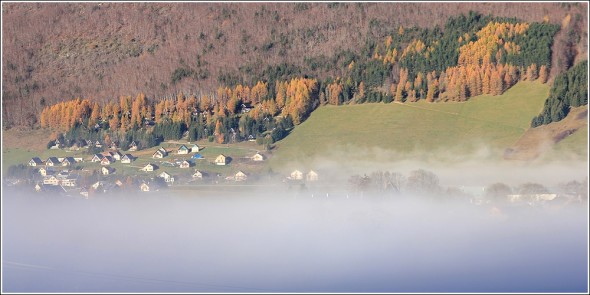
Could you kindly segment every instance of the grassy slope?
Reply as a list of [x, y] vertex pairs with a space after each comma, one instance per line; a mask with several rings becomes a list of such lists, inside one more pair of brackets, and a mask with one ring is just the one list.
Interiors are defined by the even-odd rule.
[[416, 154], [418, 158], [447, 159], [470, 152], [480, 151], [480, 147], [489, 147], [493, 152], [486, 154], [492, 158], [500, 158], [504, 148], [515, 142], [529, 126], [531, 118], [539, 113], [549, 92], [549, 86], [535, 82], [521, 82], [500, 96], [478, 96], [465, 103], [429, 103], [423, 102], [400, 104], [368, 104], [344, 106], [324, 106], [315, 111], [308, 120], [295, 129], [293, 133], [279, 143], [270, 164], [275, 170], [295, 162], [307, 166], [318, 158], [332, 160], [346, 159], [389, 160], [400, 160]]

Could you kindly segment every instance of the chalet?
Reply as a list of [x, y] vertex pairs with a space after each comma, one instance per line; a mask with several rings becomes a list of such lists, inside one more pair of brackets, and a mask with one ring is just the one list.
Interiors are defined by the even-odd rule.
[[49, 157], [47, 161], [45, 162], [46, 164], [46, 166], [57, 166], [61, 163], [60, 162], [56, 157]]
[[105, 157], [101, 154], [94, 154], [94, 155], [91, 160], [91, 162], [98, 162], [103, 161], [101, 160]]
[[86, 143], [86, 147], [89, 147], [93, 145], [93, 142], [91, 140], [87, 140], [85, 141]]
[[129, 146], [128, 152], [129, 151], [137, 151], [138, 147], [137, 143], [134, 141], [133, 140]]
[[290, 175], [290, 179], [298, 180], [302, 180], [303, 178], [303, 174], [302, 172], [298, 170], [294, 170]]
[[193, 179], [202, 179], [202, 178], [207, 176], [208, 175], [204, 172], [197, 170], [196, 170], [194, 174], [192, 176]]
[[76, 162], [74, 158], [72, 157], [65, 157], [61, 162], [62, 166], [71, 166], [75, 164]]
[[130, 154], [125, 154], [125, 156], [124, 154], [122, 158], [121, 156], [121, 163], [127, 164], [131, 163], [134, 159], [134, 157]]
[[81, 157], [74, 157], [75, 162], [79, 163], [80, 162], [84, 162], [83, 158]]
[[251, 142], [256, 141], [255, 137], [253, 135], [249, 135], [247, 139]]
[[115, 160], [110, 156], [107, 156], [103, 157], [103, 158], [100, 163], [102, 165], [109, 165], [115, 162]]
[[49, 176], [55, 174], [55, 171], [49, 168], [41, 167], [39, 170], [40, 175], [43, 176]]
[[167, 156], [167, 151], [164, 149], [163, 148], [159, 148], [152, 156], [154, 158], [162, 158], [166, 156]]
[[156, 165], [149, 163], [141, 169], [142, 171], [146, 172], [150, 172], [155, 170], [159, 168]]
[[188, 154], [190, 150], [189, 149], [189, 148], [184, 145], [182, 145], [178, 148], [177, 153], [178, 154]]
[[95, 147], [101, 148], [102, 147], [102, 143], [101, 142], [97, 140], [94, 144]]
[[225, 155], [221, 154], [215, 159], [215, 164], [218, 165], [226, 165], [226, 163], [227, 157]]
[[115, 169], [111, 167], [102, 167], [101, 171], [103, 175], [110, 175], [114, 173], [115, 171]]
[[311, 170], [306, 174], [306, 180], [309, 181], [317, 181], [318, 179], [318, 175], [315, 171]]
[[247, 179], [247, 175], [243, 172], [242, 171], [238, 171], [235, 175], [235, 181], [245, 181]]
[[168, 173], [164, 171], [165, 172], [160, 173], [159, 176], [161, 178], [163, 178], [165, 182], [169, 183], [170, 182], [174, 182], [174, 177]]
[[54, 145], [51, 146], [50, 149], [59, 149], [63, 146], [62, 143], [60, 143], [57, 139], [55, 142], [54, 140]]
[[254, 161], [264, 161], [264, 159], [265, 159], [263, 155], [257, 152], [256, 154], [251, 157], [251, 160]]
[[114, 151], [116, 152], [112, 152], [112, 156], [116, 161], [120, 161], [123, 155], [118, 151]]
[[186, 160], [185, 160], [181, 162], [179, 166], [181, 168], [188, 168], [190, 167], [192, 163], [190, 161]]
[[43, 161], [39, 158], [38, 157], [34, 157], [29, 161], [28, 165], [33, 167], [38, 166], [39, 166], [43, 165]]
[[118, 144], [116, 142], [112, 142], [110, 148], [112, 150], [117, 150], [118, 148]]
[[200, 151], [200, 147], [197, 144], [193, 144], [191, 148], [191, 152], [196, 153]]

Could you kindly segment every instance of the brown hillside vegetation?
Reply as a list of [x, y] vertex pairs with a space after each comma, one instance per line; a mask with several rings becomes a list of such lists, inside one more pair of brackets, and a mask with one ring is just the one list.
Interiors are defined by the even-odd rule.
[[[302, 66], [309, 57], [332, 56], [340, 50], [360, 51], [367, 37], [382, 37], [400, 25], [426, 27], [445, 24], [448, 17], [471, 11], [498, 16], [515, 17], [528, 21], [563, 23], [565, 28], [585, 28], [576, 44], [556, 45], [553, 59], [573, 58], [586, 54], [587, 27], [586, 3], [271, 3], [9, 3], [2, 5], [3, 39], [2, 73], [3, 77], [2, 101], [4, 126], [21, 125], [34, 125], [43, 106], [78, 97], [101, 101], [117, 99], [121, 95], [135, 95], [141, 91], [149, 97], [171, 96], [179, 91], [210, 92], [215, 90], [221, 77], [247, 76], [249, 72], [260, 72], [268, 66], [286, 63]], [[197, 75], [173, 83], [171, 79], [173, 72], [188, 63], [197, 70]], [[311, 72], [315, 77], [338, 76], [338, 72]], [[554, 62], [553, 72], [563, 70], [568, 62]]]
[[516, 143], [510, 148], [505, 151], [504, 158], [511, 160], [522, 160], [526, 161], [535, 159], [551, 148], [555, 144], [587, 125], [588, 117], [588, 109], [586, 105], [582, 107], [572, 108], [569, 114], [561, 121], [552, 123], [534, 128], [528, 129]]

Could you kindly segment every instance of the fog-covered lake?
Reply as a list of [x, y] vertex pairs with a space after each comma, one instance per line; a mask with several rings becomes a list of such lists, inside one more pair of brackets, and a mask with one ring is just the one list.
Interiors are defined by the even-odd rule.
[[567, 208], [557, 211], [538, 209], [514, 210], [504, 217], [491, 216], [487, 209], [469, 205], [413, 200], [321, 198], [292, 198], [279, 195], [226, 197], [177, 197], [170, 194], [89, 200], [16, 196], [11, 193], [3, 195], [2, 224], [3, 246], [2, 275], [4, 292], [404, 292], [586, 292], [588, 284], [588, 218], [586, 208]]

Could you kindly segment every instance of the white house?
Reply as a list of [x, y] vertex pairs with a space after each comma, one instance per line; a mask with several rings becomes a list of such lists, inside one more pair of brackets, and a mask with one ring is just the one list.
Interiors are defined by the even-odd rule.
[[302, 172], [298, 170], [294, 170], [290, 175], [290, 179], [298, 180], [302, 180], [303, 178], [303, 174]]
[[258, 152], [250, 158], [252, 159], [250, 160], [255, 161], [264, 161], [264, 159], [265, 159], [263, 155]]
[[101, 154], [96, 154], [92, 157], [91, 162], [99, 162], [105, 157]]
[[128, 152], [129, 151], [137, 151], [138, 147], [137, 143], [134, 141], [133, 140], [129, 146]]
[[225, 155], [221, 154], [215, 159], [215, 164], [218, 165], [226, 165], [226, 163], [227, 157]]
[[160, 173], [159, 177], [163, 178], [165, 182], [169, 183], [170, 182], [174, 182], [174, 177], [171, 176], [173, 175], [171, 175], [164, 171], [165, 172]]
[[167, 151], [165, 149], [161, 148], [160, 147], [157, 151], [156, 150], [152, 156], [154, 158], [162, 158], [167, 156]]
[[114, 173], [115, 171], [115, 169], [111, 167], [102, 167], [101, 171], [103, 175], [109, 175]]
[[34, 166], [32, 167], [39, 166], [43, 165], [43, 161], [39, 158], [37, 157], [33, 157], [29, 162], [29, 166]]
[[113, 158], [109, 156], [105, 156], [101, 161], [101, 165], [109, 165], [115, 162]]
[[198, 152], [200, 151], [200, 147], [196, 144], [193, 144], [191, 148], [191, 152], [196, 153], [194, 152]]
[[315, 171], [311, 170], [306, 174], [306, 180], [309, 181], [317, 181], [318, 179], [318, 175]]
[[198, 170], [192, 175], [193, 180], [194, 179], [202, 179], [205, 175], [205, 173]]
[[247, 179], [247, 175], [243, 172], [242, 171], [238, 171], [235, 175], [235, 181], [245, 181]]
[[46, 166], [57, 166], [61, 163], [60, 162], [56, 157], [49, 157], [47, 161], [45, 162], [46, 164]]
[[125, 154], [121, 159], [121, 163], [128, 164], [132, 162], [134, 158], [133, 156], [129, 154]]
[[184, 145], [182, 145], [178, 148], [177, 153], [178, 154], [188, 154], [189, 152], [189, 148]]
[[142, 171], [149, 172], [153, 171], [158, 168], [157, 167], [157, 166], [153, 164], [149, 163], [141, 169]]
[[120, 161], [123, 155], [118, 151], [116, 151], [112, 153], [112, 156], [115, 160]]
[[187, 160], [185, 160], [181, 162], [179, 166], [181, 168], [189, 168], [191, 166], [191, 162]]

